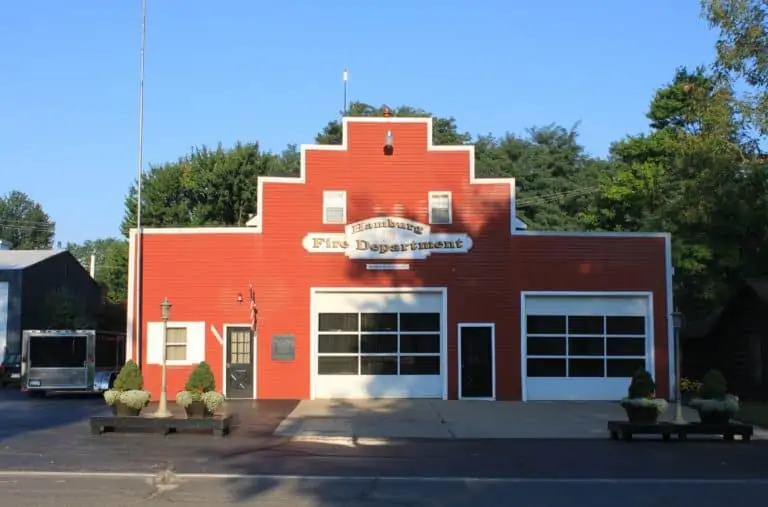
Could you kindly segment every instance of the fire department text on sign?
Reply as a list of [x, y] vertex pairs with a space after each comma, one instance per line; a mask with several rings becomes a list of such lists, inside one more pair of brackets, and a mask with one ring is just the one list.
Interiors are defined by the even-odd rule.
[[305, 249], [312, 253], [343, 253], [351, 259], [424, 259], [432, 253], [467, 253], [472, 247], [472, 239], [466, 234], [440, 233], [431, 234], [429, 225], [403, 218], [387, 217], [377, 217], [347, 225], [344, 233], [310, 233], [304, 238], [302, 243]]

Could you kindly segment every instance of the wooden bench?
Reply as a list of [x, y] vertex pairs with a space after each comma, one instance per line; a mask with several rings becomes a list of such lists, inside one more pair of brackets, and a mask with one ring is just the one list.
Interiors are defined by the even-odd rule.
[[230, 431], [232, 418], [230, 415], [205, 418], [162, 418], [138, 416], [99, 416], [90, 418], [91, 435], [98, 435], [108, 432], [139, 432], [168, 434], [192, 430], [208, 430], [212, 432], [214, 437], [223, 437], [228, 435]]
[[732, 441], [736, 435], [741, 436], [742, 441], [749, 442], [753, 434], [753, 426], [746, 424], [731, 422], [726, 425], [706, 425], [699, 423], [676, 424], [671, 422], [643, 423], [633, 423], [626, 421], [609, 421], [607, 427], [612, 440], [621, 439], [627, 441], [631, 440], [634, 435], [661, 435], [663, 440], [670, 440], [672, 435], [676, 435], [681, 440], [686, 440], [689, 435], [713, 435], [722, 436], [724, 440]]

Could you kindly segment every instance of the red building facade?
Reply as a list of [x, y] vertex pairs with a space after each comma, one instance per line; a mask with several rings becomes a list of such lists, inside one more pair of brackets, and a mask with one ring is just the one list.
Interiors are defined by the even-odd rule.
[[[164, 334], [159, 304], [166, 297], [173, 303], [166, 344], [169, 398], [182, 388], [193, 366], [204, 359], [213, 367], [219, 388], [230, 398], [279, 398], [288, 399], [385, 397], [512, 400], [557, 399], [616, 399], [624, 395], [632, 373], [642, 366], [655, 374], [659, 395], [668, 396], [674, 361], [671, 337], [672, 277], [669, 234], [566, 233], [525, 230], [516, 216], [514, 179], [476, 179], [473, 146], [433, 146], [431, 118], [345, 118], [343, 146], [302, 146], [300, 177], [260, 177], [258, 212], [246, 227], [143, 229], [141, 284], [137, 283], [137, 237], [131, 232], [128, 320], [128, 357], [139, 360], [153, 398], [158, 398]], [[255, 332], [251, 332], [250, 292], [252, 286], [258, 315]], [[141, 323], [135, 320], [137, 300], [140, 304]]]

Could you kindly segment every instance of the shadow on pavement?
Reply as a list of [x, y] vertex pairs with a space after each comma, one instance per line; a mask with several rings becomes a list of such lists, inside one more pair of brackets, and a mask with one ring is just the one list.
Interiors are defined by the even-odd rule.
[[0, 442], [4, 442], [10, 439], [28, 433], [59, 428], [86, 421], [92, 416], [104, 414], [109, 412], [102, 397], [96, 394], [52, 394], [39, 398], [32, 398], [16, 389], [2, 389], [0, 393]]
[[[764, 459], [768, 442], [751, 443], [693, 440], [685, 443], [652, 441], [620, 442], [593, 439], [551, 440], [518, 439], [492, 440], [411, 440], [385, 446], [360, 446], [280, 442], [270, 446], [254, 446], [234, 435], [227, 449], [211, 450], [206, 454], [219, 473], [232, 474], [229, 483], [230, 495], [240, 502], [274, 494], [273, 490], [285, 487], [286, 479], [299, 478], [292, 483], [292, 494], [313, 501], [317, 505], [337, 505], [355, 498], [362, 499], [381, 477], [405, 478], [416, 481], [423, 478], [607, 479], [656, 479], [737, 480], [764, 479], [768, 474], [768, 464]], [[348, 480], [315, 481], [308, 478], [319, 476]], [[187, 472], [186, 467], [180, 467], [178, 472]]]

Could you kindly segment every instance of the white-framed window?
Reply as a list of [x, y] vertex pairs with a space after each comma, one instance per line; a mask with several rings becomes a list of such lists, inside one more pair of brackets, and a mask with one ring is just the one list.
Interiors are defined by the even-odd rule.
[[[170, 366], [195, 365], [205, 360], [205, 343], [206, 339], [205, 322], [168, 322], [165, 342], [166, 364]], [[163, 335], [165, 328], [163, 322], [148, 322], [147, 327], [147, 364], [162, 364], [163, 348]]]
[[323, 192], [323, 224], [345, 224], [347, 220], [347, 197], [345, 191], [328, 190]]
[[351, 375], [355, 376], [376, 375], [407, 376], [441, 374], [441, 342], [440, 313], [407, 313], [403, 312], [373, 313], [318, 313], [318, 339], [317, 369], [318, 375]]
[[429, 193], [429, 224], [452, 224], [452, 203], [451, 192], [447, 191], [433, 191]]
[[167, 331], [166, 348], [166, 357], [167, 361], [187, 361], [187, 327], [168, 327]]
[[543, 315], [527, 314], [526, 322], [527, 377], [610, 378], [631, 378], [638, 369], [647, 369], [647, 339], [646, 318], [642, 316], [608, 315], [570, 315], [564, 313], [560, 315]]

